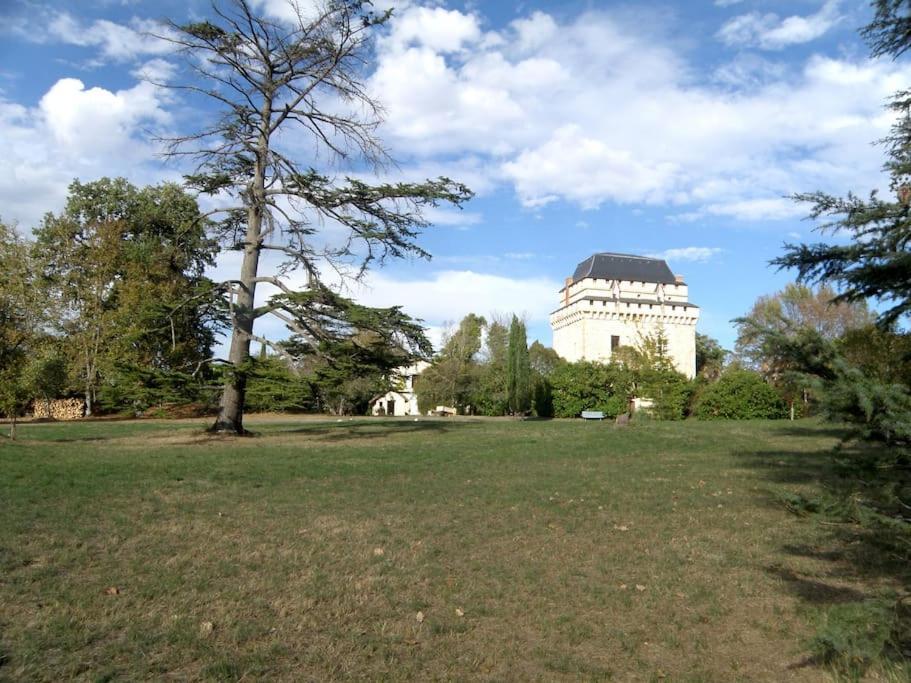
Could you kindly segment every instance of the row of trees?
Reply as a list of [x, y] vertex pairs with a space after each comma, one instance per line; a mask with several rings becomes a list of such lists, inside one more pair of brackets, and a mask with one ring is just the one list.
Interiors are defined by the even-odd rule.
[[733, 360], [742, 366], [758, 372], [779, 394], [787, 402], [791, 417], [807, 414], [814, 409], [815, 395], [807, 383], [794, 373], [793, 362], [768, 342], [769, 334], [774, 333], [792, 339], [799, 335], [811, 334], [856, 353], [863, 353], [863, 348], [857, 344], [866, 336], [880, 334], [875, 325], [875, 316], [863, 300], [849, 301], [839, 300], [836, 291], [826, 283], [814, 288], [805, 284], [791, 283], [779, 292], [759, 298], [748, 313], [735, 321], [738, 333]]
[[[16, 416], [30, 399], [72, 394], [85, 395], [89, 411], [142, 411], [171, 403], [213, 405], [226, 368], [211, 362], [216, 335], [229, 325], [229, 310], [221, 296], [223, 289], [204, 275], [217, 250], [194, 198], [173, 183], [139, 189], [122, 179], [104, 179], [89, 183], [73, 182], [64, 211], [47, 215], [29, 242], [3, 225], [0, 260], [7, 277], [0, 295], [0, 324], [3, 384], [0, 390], [0, 411]], [[738, 321], [739, 336], [733, 357], [706, 335], [697, 335], [697, 382], [687, 383], [668, 361], [663, 337], [641, 339], [636, 348], [622, 348], [614, 364], [567, 363], [538, 342], [527, 345], [525, 324], [515, 316], [488, 320], [471, 313], [446, 335], [441, 349], [417, 385], [422, 411], [444, 405], [483, 415], [526, 414], [572, 416], [584, 409], [599, 409], [612, 416], [626, 411], [630, 396], [647, 396], [656, 400], [655, 414], [663, 418], [777, 416], [777, 403], [765, 401], [761, 410], [736, 399], [754, 379], [741, 374], [725, 400], [706, 389], [725, 376], [725, 367], [756, 371], [791, 407], [792, 413], [811, 409], [814, 391], [794, 373], [792, 360], [766, 341], [770, 328], [793, 336], [799, 331], [813, 331], [868, 368], [876, 357], [890, 368], [890, 351], [902, 339], [870, 327], [875, 318], [861, 301], [830, 304], [836, 293], [830, 288], [789, 285], [780, 293], [759, 299], [748, 315]], [[394, 337], [403, 330], [419, 343], [419, 354], [431, 351], [419, 325], [396, 309], [369, 309], [324, 291], [309, 294], [313, 327], [338, 330], [317, 340], [299, 335], [262, 351], [244, 365], [251, 410], [313, 410], [341, 414], [366, 412], [370, 400], [391, 387], [392, 370], [415, 359]]]
[[737, 320], [738, 335], [734, 352], [725, 351], [715, 339], [696, 333], [696, 378], [691, 381], [676, 371], [669, 357], [663, 333], [641, 337], [635, 347], [620, 347], [609, 364], [583, 361], [570, 364], [536, 341], [528, 348], [523, 324], [514, 315], [511, 321], [495, 316], [491, 321], [471, 313], [444, 336], [444, 342], [431, 367], [422, 374], [416, 385], [422, 412], [444, 404], [461, 412], [485, 415], [577, 416], [584, 410], [599, 410], [611, 417], [627, 412], [632, 397], [648, 398], [655, 402], [650, 414], [660, 419], [680, 419], [689, 416], [705, 419], [769, 419], [807, 415], [818, 408], [820, 397], [812, 386], [794, 373], [792, 360], [767, 341], [770, 329], [791, 339], [803, 334], [817, 334], [868, 365], [879, 362], [888, 367], [888, 348], [902, 337], [874, 327], [875, 317], [863, 301], [840, 301], [832, 287], [790, 283], [782, 291], [759, 298], [747, 315]]
[[[296, 295], [308, 312], [300, 317], [315, 333], [296, 335], [267, 349], [263, 340], [260, 355], [237, 366], [214, 359], [217, 336], [231, 327], [231, 306], [225, 295], [231, 286], [211, 281], [204, 273], [213, 264], [218, 247], [194, 197], [175, 183], [139, 188], [123, 179], [103, 179], [92, 182], [73, 181], [63, 211], [47, 214], [28, 241], [12, 227], [0, 223], [0, 271], [4, 275], [0, 292], [0, 413], [16, 419], [32, 400], [74, 395], [85, 397], [87, 413], [144, 411], [174, 404], [196, 404], [200, 410], [212, 409], [224, 384], [239, 370], [247, 376], [253, 410], [315, 410], [339, 413], [364, 412], [370, 399], [390, 387], [390, 370], [431, 352], [421, 326], [397, 309], [369, 309], [319, 287]], [[410, 349], [399, 342], [402, 335], [410, 339]]]
[[528, 348], [525, 323], [514, 315], [510, 319], [494, 317], [489, 323], [483, 316], [469, 314], [453, 329], [444, 334], [440, 351], [435, 356], [431, 365], [418, 377], [415, 387], [421, 411], [425, 412], [440, 406], [452, 408], [459, 412], [486, 415], [529, 414], [535, 402], [535, 411], [539, 410], [540, 398], [537, 394], [541, 376], [537, 368], [546, 363], [541, 357], [549, 352], [555, 360], [557, 354], [537, 343]]
[[667, 351], [664, 333], [641, 337], [637, 346], [620, 348], [609, 364], [585, 361], [570, 363], [537, 341], [527, 346], [525, 325], [516, 317], [487, 319], [470, 313], [444, 336], [443, 345], [430, 367], [418, 377], [415, 388], [422, 413], [443, 405], [463, 413], [483, 415], [534, 415], [542, 417], [576, 417], [584, 410], [597, 410], [612, 418], [628, 411], [631, 398], [645, 396], [654, 402], [649, 414], [659, 419], [681, 419], [690, 415], [706, 418], [782, 417], [786, 413], [782, 398], [755, 372], [738, 367], [724, 372], [726, 352], [713, 339], [699, 334], [697, 348], [699, 376], [691, 381], [675, 369]]
[[216, 334], [226, 319], [204, 270], [213, 262], [214, 250], [195, 200], [174, 183], [139, 189], [123, 179], [104, 179], [90, 183], [72, 182], [65, 208], [58, 214], [47, 214], [29, 242], [9, 226], [1, 226], [0, 255], [5, 276], [0, 296], [0, 349], [4, 378], [0, 386], [5, 414], [15, 416], [27, 399], [73, 392], [85, 397], [88, 412], [166, 400], [171, 396], [190, 396], [210, 377], [204, 370], [210, 359]]

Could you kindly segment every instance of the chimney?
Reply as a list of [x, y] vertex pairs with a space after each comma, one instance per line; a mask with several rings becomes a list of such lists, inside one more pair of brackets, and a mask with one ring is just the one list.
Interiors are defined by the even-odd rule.
[[573, 282], [573, 277], [566, 277], [564, 284], [564, 306], [569, 306], [569, 300], [570, 294], [569, 289]]
[[684, 276], [677, 274], [675, 274], [675, 283], [678, 285], [684, 285], [685, 283]]

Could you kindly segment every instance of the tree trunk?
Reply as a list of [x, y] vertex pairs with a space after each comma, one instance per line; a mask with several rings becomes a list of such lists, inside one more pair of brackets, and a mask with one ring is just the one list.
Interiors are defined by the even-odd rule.
[[88, 379], [86, 385], [85, 397], [86, 403], [86, 409], [85, 416], [89, 418], [92, 414], [93, 408], [93, 401], [92, 392], [91, 379]]
[[10, 433], [10, 440], [16, 440], [17, 415], [14, 410], [11, 420]]
[[247, 236], [238, 290], [234, 303], [234, 321], [231, 344], [228, 359], [231, 368], [220, 401], [218, 417], [211, 431], [244, 434], [243, 419], [248, 365], [254, 320], [253, 312], [258, 264], [261, 251], [260, 242], [261, 213], [256, 209], [251, 208], [249, 214]]
[[262, 224], [266, 207], [265, 178], [268, 150], [268, 129], [271, 119], [271, 102], [267, 99], [263, 104], [262, 118], [264, 127], [258, 142], [258, 154], [250, 187], [243, 261], [232, 315], [232, 340], [228, 358], [230, 370], [220, 402], [218, 417], [210, 431], [217, 432], [231, 432], [238, 435], [244, 434], [243, 419], [247, 376], [255, 315], [254, 311], [256, 280], [262, 246]]
[[795, 411], [794, 400], [790, 401], [790, 420], [794, 422], [795, 416]]

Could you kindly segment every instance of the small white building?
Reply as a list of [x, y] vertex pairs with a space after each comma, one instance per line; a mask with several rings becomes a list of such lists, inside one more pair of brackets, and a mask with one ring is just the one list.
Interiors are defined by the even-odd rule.
[[427, 361], [420, 361], [412, 365], [397, 369], [394, 374], [394, 389], [381, 396], [374, 399], [371, 408], [371, 415], [416, 416], [420, 415], [417, 396], [414, 390], [414, 379], [430, 365]]
[[637, 346], [643, 338], [654, 336], [660, 329], [667, 339], [668, 353], [677, 369], [691, 379], [695, 374], [695, 330], [701, 309], [688, 300], [688, 288], [682, 276], [674, 275], [664, 260], [617, 253], [596, 253], [578, 265], [572, 277], [567, 278], [560, 292], [561, 306], [550, 315], [550, 322], [553, 332], [553, 348], [562, 357], [571, 362], [582, 360], [609, 362], [614, 351], [621, 346]]

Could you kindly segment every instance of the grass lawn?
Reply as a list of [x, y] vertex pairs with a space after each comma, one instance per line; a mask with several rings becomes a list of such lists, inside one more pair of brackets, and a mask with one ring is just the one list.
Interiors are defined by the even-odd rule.
[[20, 442], [0, 441], [0, 680], [533, 680], [816, 681], [830, 675], [808, 657], [805, 643], [818, 610], [890, 587], [890, 575], [862, 571], [837, 528], [791, 514], [779, 500], [781, 492], [814, 492], [839, 433], [815, 422], [655, 423], [619, 428], [603, 422], [490, 420], [359, 420], [339, 422], [289, 419], [249, 423], [259, 436], [247, 439], [209, 438], [200, 433], [201, 422], [99, 422], [22, 426]]

